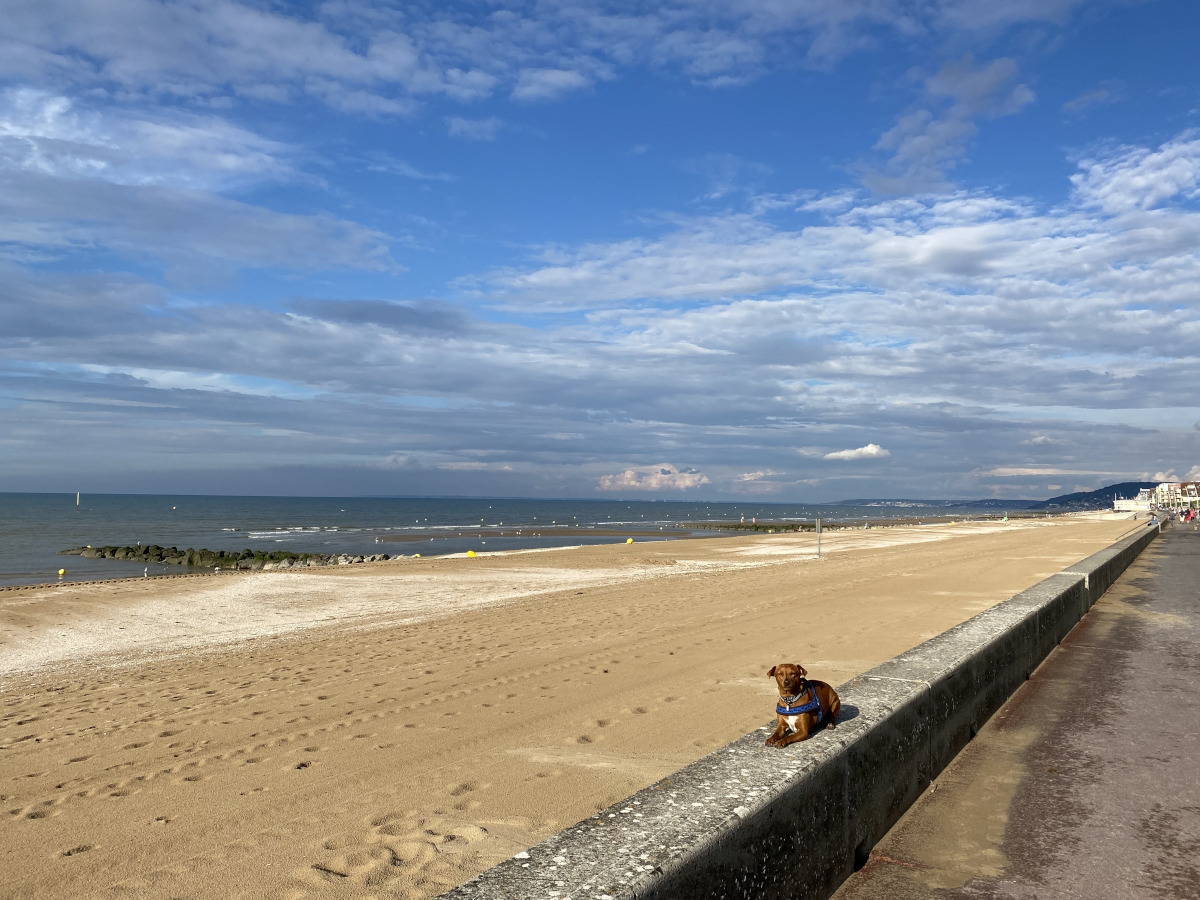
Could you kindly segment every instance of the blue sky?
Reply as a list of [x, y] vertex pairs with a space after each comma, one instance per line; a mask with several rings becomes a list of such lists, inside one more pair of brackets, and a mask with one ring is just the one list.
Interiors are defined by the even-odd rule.
[[1129, 479], [1200, 476], [1200, 81], [1195, 60], [1200, 7], [1184, 0], [761, 0], [651, 4], [569, 2], [405, 4], [9, 0], [0, 36], [0, 490], [715, 498], [814, 501], [866, 496], [1037, 497]]

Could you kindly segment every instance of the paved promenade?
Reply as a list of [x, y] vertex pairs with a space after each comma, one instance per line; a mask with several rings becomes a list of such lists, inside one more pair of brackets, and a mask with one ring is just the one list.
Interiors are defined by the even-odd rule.
[[1200, 896], [1200, 533], [1179, 524], [1150, 545], [1045, 662], [875, 848], [867, 865], [840, 888], [834, 900], [893, 900], [978, 898], [1124, 900], [1198, 900]]

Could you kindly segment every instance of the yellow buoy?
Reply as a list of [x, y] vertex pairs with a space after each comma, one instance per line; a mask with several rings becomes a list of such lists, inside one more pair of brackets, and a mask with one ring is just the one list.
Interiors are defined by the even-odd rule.
[[65, 569], [59, 569], [58, 572], [59, 577], [63, 577], [65, 574]]
[[468, 550], [466, 555], [470, 558], [474, 558], [478, 555], [472, 550]]
[[627, 544], [631, 544], [633, 543], [633, 539], [628, 537], [625, 543]]
[[415, 555], [414, 553], [414, 558], [420, 558], [421, 556], [421, 554], [420, 553], [416, 553]]

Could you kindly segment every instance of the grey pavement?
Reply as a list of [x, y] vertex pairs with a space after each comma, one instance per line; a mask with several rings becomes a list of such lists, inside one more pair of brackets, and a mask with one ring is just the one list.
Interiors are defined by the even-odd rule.
[[1200, 532], [1178, 524], [1151, 544], [872, 852], [867, 864], [835, 893], [835, 900], [1087, 898], [1091, 900], [1200, 900]]

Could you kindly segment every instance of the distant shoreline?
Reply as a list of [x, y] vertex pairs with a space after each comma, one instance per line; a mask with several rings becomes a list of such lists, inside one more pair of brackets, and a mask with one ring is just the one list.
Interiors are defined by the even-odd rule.
[[541, 527], [521, 527], [484, 529], [456, 528], [446, 529], [444, 533], [421, 532], [410, 534], [389, 534], [378, 537], [380, 543], [426, 542], [439, 539], [464, 538], [557, 537], [580, 534], [591, 536], [632, 537], [651, 537], [662, 538], [669, 535], [676, 539], [691, 536], [691, 531], [704, 529], [709, 526], [680, 525], [673, 523], [656, 530], [633, 530], [602, 528], [572, 525]]
[[[858, 529], [866, 527], [898, 527], [976, 521], [999, 521], [1005, 519], [1040, 519], [1067, 514], [1063, 512], [1048, 513], [1041, 510], [1016, 510], [1006, 513], [997, 513], [973, 515], [956, 515], [952, 514], [916, 516], [876, 517], [854, 517], [822, 519], [822, 530], [835, 530]], [[815, 531], [815, 521], [775, 520], [758, 522], [698, 522], [691, 526], [699, 530], [729, 530], [759, 533], [787, 533]]]

